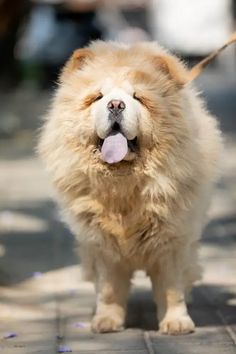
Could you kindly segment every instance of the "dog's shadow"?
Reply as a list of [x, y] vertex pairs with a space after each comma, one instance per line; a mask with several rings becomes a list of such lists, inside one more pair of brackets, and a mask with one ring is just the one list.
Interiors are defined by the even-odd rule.
[[[209, 285], [200, 285], [193, 289], [191, 302], [188, 306], [190, 315], [195, 323], [196, 327], [216, 326], [231, 325], [236, 325], [236, 300], [235, 293], [228, 290], [221, 286]], [[126, 325], [127, 328], [138, 328], [143, 330], [152, 331], [158, 330], [158, 323], [156, 313], [156, 306], [153, 300], [151, 290], [138, 290], [133, 292], [129, 299], [128, 306]]]

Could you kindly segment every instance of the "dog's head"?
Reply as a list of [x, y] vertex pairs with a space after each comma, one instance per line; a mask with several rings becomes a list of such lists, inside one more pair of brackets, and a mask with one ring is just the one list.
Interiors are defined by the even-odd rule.
[[160, 162], [178, 147], [186, 133], [187, 126], [182, 113], [183, 102], [181, 92], [187, 80], [187, 74], [185, 68], [177, 59], [158, 47], [156, 43], [141, 43], [131, 47], [98, 41], [93, 43], [90, 47], [76, 51], [64, 67], [60, 79], [60, 85], [50, 117], [51, 125], [58, 133], [55, 143], [62, 145], [74, 154], [80, 154], [84, 165], [102, 168], [109, 170], [129, 169], [137, 165], [144, 166], [147, 160], [154, 158]]

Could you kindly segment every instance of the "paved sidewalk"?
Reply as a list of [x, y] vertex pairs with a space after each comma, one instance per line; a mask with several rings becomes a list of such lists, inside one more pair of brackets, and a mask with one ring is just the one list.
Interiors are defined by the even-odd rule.
[[225, 155], [222, 180], [215, 194], [210, 213], [211, 222], [207, 228], [202, 243], [201, 256], [204, 267], [203, 281], [195, 288], [190, 312], [197, 325], [196, 333], [181, 337], [162, 336], [158, 334], [154, 305], [152, 301], [149, 282], [141, 273], [136, 277], [130, 300], [127, 324], [128, 328], [123, 333], [98, 335], [90, 334], [89, 323], [94, 309], [95, 299], [92, 284], [80, 281], [80, 270], [73, 246], [73, 238], [57, 220], [55, 208], [49, 200], [50, 190], [41, 165], [34, 157], [0, 161], [0, 185], [1, 201], [0, 224], [0, 273], [3, 284], [0, 289], [0, 338], [7, 332], [17, 332], [17, 337], [10, 339], [2, 339], [0, 345], [1, 352], [8, 354], [28, 354], [39, 353], [52, 354], [57, 352], [61, 345], [66, 345], [75, 353], [128, 353], [189, 354], [196, 353], [207, 354], [211, 353], [230, 354], [236, 353], [236, 279], [235, 275], [236, 263], [236, 217], [235, 213], [236, 197], [236, 144], [228, 140]]
[[[231, 105], [231, 111], [226, 112], [222, 125], [226, 134], [226, 145], [222, 169], [223, 175], [213, 199], [210, 211], [210, 222], [204, 233], [201, 250], [201, 257], [204, 268], [203, 281], [193, 290], [193, 300], [190, 306], [190, 312], [197, 326], [196, 333], [179, 337], [163, 336], [158, 333], [155, 315], [155, 307], [152, 300], [149, 280], [139, 273], [135, 279], [129, 303], [127, 323], [127, 329], [122, 333], [97, 335], [90, 333], [89, 324], [94, 310], [95, 300], [93, 286], [89, 283], [81, 281], [79, 264], [73, 244], [73, 238], [58, 220], [56, 210], [50, 199], [50, 188], [42, 167], [37, 159], [30, 155], [26, 156], [24, 148], [22, 155], [20, 142], [15, 142], [15, 146], [9, 146], [0, 158], [0, 292], [0, 352], [6, 354], [53, 354], [66, 347], [76, 354], [102, 353], [107, 354], [118, 353], [155, 354], [236, 354], [236, 169], [236, 123]], [[2, 338], [9, 332], [15, 332], [16, 337], [7, 339]]]

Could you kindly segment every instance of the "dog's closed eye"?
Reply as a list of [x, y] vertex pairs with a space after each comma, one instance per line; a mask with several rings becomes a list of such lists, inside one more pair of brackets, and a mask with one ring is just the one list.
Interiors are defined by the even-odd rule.
[[95, 102], [103, 98], [103, 95], [100, 91], [96, 96], [95, 98], [94, 96], [94, 101], [92, 102]]
[[86, 108], [88, 107], [93, 103], [97, 101], [98, 101], [103, 98], [103, 94], [100, 92], [97, 93], [88, 95], [84, 100], [83, 103], [83, 107]]
[[153, 113], [156, 114], [156, 107], [154, 103], [153, 104], [154, 100], [142, 95], [140, 95], [135, 92], [134, 91], [133, 97], [136, 101], [141, 102], [139, 103], [149, 111], [155, 112]]
[[138, 96], [136, 92], [133, 93], [133, 98], [141, 103], [143, 103], [142, 100], [142, 98]]

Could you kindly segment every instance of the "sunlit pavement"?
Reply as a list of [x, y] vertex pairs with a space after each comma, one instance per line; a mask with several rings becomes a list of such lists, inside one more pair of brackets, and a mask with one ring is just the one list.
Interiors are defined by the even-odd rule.
[[73, 238], [58, 220], [58, 215], [54, 206], [50, 200], [51, 193], [48, 181], [40, 163], [21, 143], [20, 139], [14, 143], [5, 140], [5, 147], [0, 162], [0, 277], [2, 285], [0, 289], [0, 351], [7, 354], [57, 353], [60, 349], [66, 351], [72, 350], [73, 353], [112, 353], [205, 354], [236, 354], [236, 114], [236, 85], [232, 78], [222, 74], [215, 76], [209, 71], [198, 84], [206, 95], [211, 110], [219, 115], [222, 128], [225, 133], [225, 150], [222, 165], [222, 177], [215, 192], [209, 214], [210, 221], [205, 231], [201, 247], [201, 257], [204, 270], [202, 282], [194, 289], [190, 312], [197, 326], [196, 332], [190, 335], [178, 337], [163, 336], [158, 334], [154, 305], [152, 301], [149, 281], [141, 273], [136, 276], [130, 298], [126, 331], [115, 334], [94, 335], [89, 332], [89, 323], [94, 310], [95, 300], [93, 286], [80, 280], [80, 269], [73, 243]]

